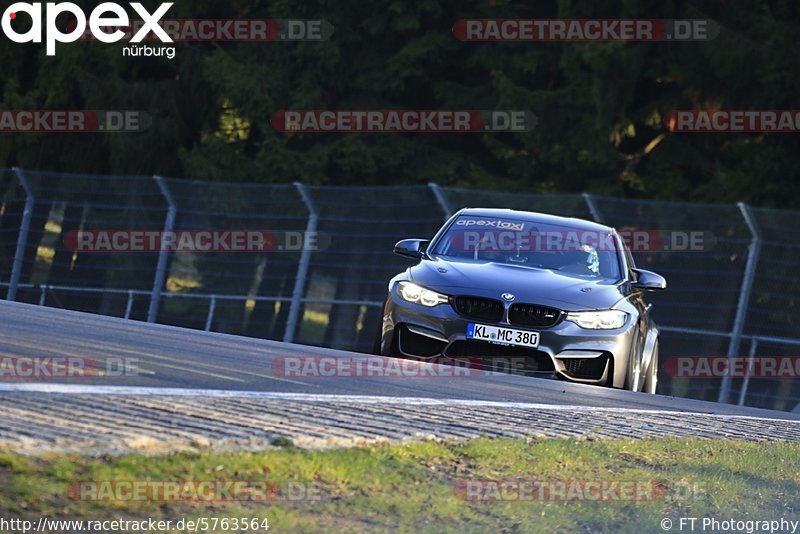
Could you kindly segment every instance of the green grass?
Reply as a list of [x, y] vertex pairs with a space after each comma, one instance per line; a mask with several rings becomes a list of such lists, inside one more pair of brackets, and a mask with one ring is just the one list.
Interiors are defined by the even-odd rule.
[[[581, 441], [567, 439], [545, 440], [478, 439], [462, 443], [419, 442], [407, 444], [308, 452], [290, 446], [257, 453], [196, 453], [149, 457], [138, 455], [97, 459], [67, 456], [29, 458], [0, 453], [0, 517], [38, 520], [39, 516], [68, 519], [243, 517], [267, 517], [274, 532], [352, 532], [375, 531], [426, 532], [656, 532], [663, 517], [708, 517], [745, 519], [798, 519], [800, 496], [800, 448], [797, 444], [732, 442], [689, 439]], [[132, 501], [116, 502], [93, 502], [69, 498], [66, 488], [80, 480], [123, 480], [268, 481], [279, 488], [314, 487], [319, 499], [280, 500], [267, 503], [212, 503]], [[663, 493], [655, 500], [615, 502], [467, 501], [454, 490], [458, 481], [475, 479], [506, 480], [512, 479], [577, 481], [602, 480], [655, 482]]]

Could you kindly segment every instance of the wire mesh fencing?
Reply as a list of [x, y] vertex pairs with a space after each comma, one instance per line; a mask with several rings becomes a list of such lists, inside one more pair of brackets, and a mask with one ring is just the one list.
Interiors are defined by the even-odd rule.
[[[411, 264], [392, 253], [393, 244], [403, 238], [430, 238], [449, 215], [464, 207], [500, 207], [589, 219], [613, 226], [625, 235], [649, 235], [647, 246], [632, 246], [637, 266], [661, 273], [669, 280], [669, 290], [648, 296], [662, 332], [660, 393], [785, 410], [800, 407], [800, 380], [789, 373], [777, 378], [753, 370], [760, 359], [782, 357], [791, 363], [800, 351], [800, 212], [725, 205], [636, 200], [587, 195], [540, 195], [424, 186], [346, 187], [223, 183], [140, 176], [95, 176], [12, 169], [0, 171], [0, 280], [6, 299], [172, 325], [367, 352], [372, 350], [390, 278]], [[199, 241], [199, 236], [224, 245], [203, 250], [149, 246], [125, 253], [83, 247], [75, 235], [113, 236], [120, 231], [140, 236], [169, 233]], [[746, 372], [687, 376], [676, 373], [669, 359], [696, 357], [746, 361]], [[238, 234], [262, 236], [269, 246], [233, 250], [227, 246]]]

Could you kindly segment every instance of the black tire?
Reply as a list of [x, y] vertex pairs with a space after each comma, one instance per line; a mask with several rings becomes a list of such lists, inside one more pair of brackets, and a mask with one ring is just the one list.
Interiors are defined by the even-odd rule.
[[657, 340], [653, 350], [653, 355], [645, 375], [645, 383], [642, 389], [643, 392], [651, 394], [655, 394], [656, 393], [658, 378], [659, 348], [659, 341]]
[[383, 314], [386, 308], [386, 305], [388, 301], [388, 297], [384, 302], [384, 303], [381, 309], [381, 322], [378, 328], [375, 339], [373, 345], [373, 355], [382, 355], [381, 348], [382, 335], [383, 327]]

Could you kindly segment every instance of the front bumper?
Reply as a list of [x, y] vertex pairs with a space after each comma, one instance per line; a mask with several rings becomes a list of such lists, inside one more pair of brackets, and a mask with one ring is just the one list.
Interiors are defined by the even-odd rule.
[[[624, 386], [631, 350], [636, 334], [636, 323], [631, 316], [622, 328], [614, 330], [586, 330], [571, 322], [563, 320], [546, 329], [512, 324], [507, 321], [489, 322], [462, 316], [449, 304], [427, 307], [407, 302], [398, 296], [393, 287], [384, 310], [380, 349], [382, 354], [398, 353], [405, 356], [420, 358], [442, 358], [468, 362], [471, 366], [477, 363], [485, 369], [514, 373], [562, 377], [575, 382]], [[540, 337], [538, 349], [512, 346], [466, 339], [466, 333], [469, 323], [502, 326], [516, 329], [538, 332]], [[503, 303], [507, 308], [514, 303]]]

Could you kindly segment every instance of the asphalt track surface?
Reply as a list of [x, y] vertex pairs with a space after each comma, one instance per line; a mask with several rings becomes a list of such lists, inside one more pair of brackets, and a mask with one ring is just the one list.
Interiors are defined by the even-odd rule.
[[476, 376], [442, 377], [281, 377], [272, 370], [277, 360], [289, 356], [316, 356], [355, 357], [364, 355], [342, 351], [200, 331], [4, 301], [0, 301], [0, 358], [29, 357], [80, 357], [103, 362], [110, 358], [136, 359], [139, 371], [136, 376], [88, 376], [67, 378], [25, 379], [14, 377], [0, 377], [0, 389], [12, 394], [15, 389], [28, 387], [33, 383], [46, 387], [58, 387], [64, 384], [103, 391], [95, 386], [118, 386], [152, 391], [163, 388], [191, 391], [208, 390], [284, 394], [349, 397], [388, 397], [400, 399], [440, 399], [539, 404], [629, 410], [660, 410], [800, 421], [800, 414], [765, 410], [657, 395], [650, 395], [570, 383], [564, 381], [493, 373]]

